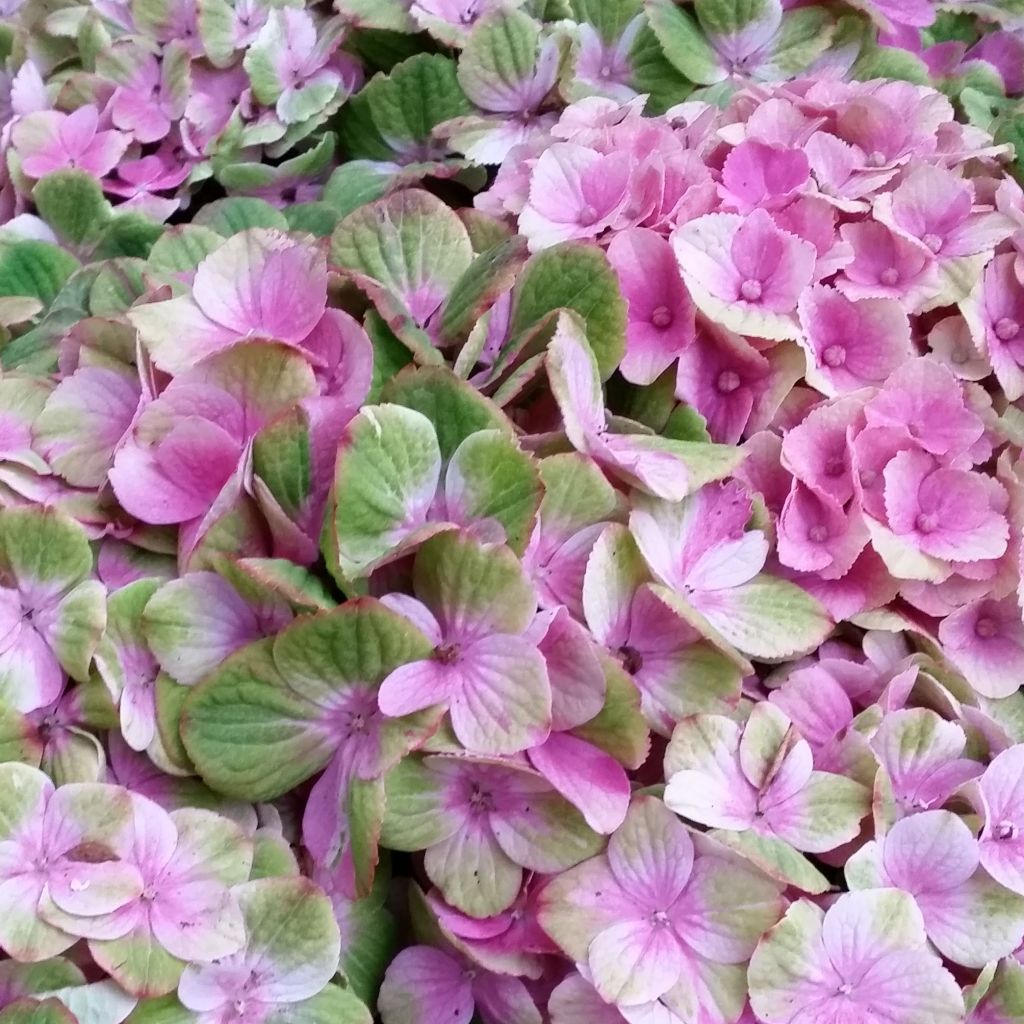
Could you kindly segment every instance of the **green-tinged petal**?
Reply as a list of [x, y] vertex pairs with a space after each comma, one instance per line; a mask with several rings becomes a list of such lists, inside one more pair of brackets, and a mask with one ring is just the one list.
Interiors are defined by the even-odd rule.
[[339, 571], [345, 578], [361, 578], [394, 553], [411, 532], [424, 523], [439, 482], [442, 460], [437, 438], [430, 420], [420, 413], [396, 405], [366, 406], [349, 425], [338, 455], [334, 486], [334, 531]]

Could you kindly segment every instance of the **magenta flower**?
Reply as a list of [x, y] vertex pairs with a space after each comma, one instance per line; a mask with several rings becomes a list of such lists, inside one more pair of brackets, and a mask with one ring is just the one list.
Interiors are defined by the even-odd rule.
[[119, 450], [109, 475], [114, 491], [123, 507], [143, 522], [158, 524], [190, 522], [208, 513], [225, 486], [240, 469], [249, 446], [258, 431], [298, 401], [315, 393], [313, 372], [303, 359], [286, 347], [260, 343], [238, 345], [203, 361], [174, 379], [160, 396], [146, 406], [136, 421], [132, 435]]
[[1016, 745], [1000, 753], [987, 767], [978, 782], [978, 791], [984, 816], [984, 825], [979, 841], [981, 865], [999, 882], [1016, 893], [1024, 896], [1024, 745]]
[[237, 825], [209, 811], [190, 808], [168, 813], [147, 798], [124, 792], [131, 797], [134, 833], [124, 857], [140, 874], [143, 884], [131, 899], [99, 913], [89, 887], [75, 886], [73, 878], [66, 887], [52, 892], [44, 907], [45, 919], [72, 934], [88, 939], [90, 951], [98, 964], [129, 991], [139, 996], [164, 994], [175, 989], [186, 961], [213, 961], [239, 951], [246, 935], [241, 911], [230, 887], [247, 880], [252, 862], [252, 844]]
[[956, 723], [943, 720], [933, 711], [921, 707], [894, 711], [885, 715], [870, 743], [886, 783], [891, 790], [898, 814], [915, 814], [923, 810], [941, 808], [963, 784], [981, 774], [982, 765], [964, 756], [967, 740], [964, 729]]
[[736, 463], [735, 453], [724, 446], [674, 441], [656, 436], [634, 433], [615, 434], [609, 431], [597, 363], [588, 345], [579, 320], [568, 314], [561, 314], [546, 357], [549, 381], [564, 422], [566, 435], [577, 451], [594, 459], [605, 471], [648, 494], [671, 500], [681, 499], [707, 482], [724, 477]]
[[756, 141], [745, 141], [731, 149], [722, 168], [720, 191], [725, 209], [745, 215], [759, 208], [771, 211], [788, 206], [805, 185], [809, 177], [809, 165], [807, 157], [802, 150], [769, 145]]
[[742, 963], [749, 957], [758, 936], [778, 919], [783, 905], [777, 888], [766, 877], [709, 853], [698, 852], [685, 827], [658, 801], [649, 797], [636, 797], [624, 823], [609, 841], [607, 852], [554, 879], [541, 894], [540, 924], [574, 961], [585, 963], [601, 998], [628, 1008], [650, 1003], [664, 996], [699, 1013], [708, 996], [704, 989], [719, 965]]
[[967, 825], [952, 812], [936, 809], [897, 821], [885, 837], [866, 844], [846, 862], [846, 878], [852, 889], [898, 888], [912, 895], [920, 911], [929, 940], [948, 959], [963, 966], [980, 968], [989, 962], [1011, 954], [1024, 939], [1024, 899], [999, 885], [980, 867], [979, 845]]
[[446, 952], [426, 946], [411, 946], [401, 951], [389, 966], [380, 990], [378, 1006], [383, 1024], [430, 1024], [447, 1016], [454, 1020], [472, 1020], [475, 1011], [485, 1024], [504, 1024], [513, 1019], [519, 1024], [540, 1024], [541, 1018], [524, 982], [519, 978], [482, 969], [454, 952]]
[[850, 299], [832, 287], [819, 285], [806, 290], [800, 298], [799, 317], [809, 361], [808, 380], [828, 395], [840, 394], [868, 386], [884, 384], [891, 374], [912, 354], [908, 316], [895, 300], [876, 298]]
[[1000, 385], [1010, 400], [1015, 401], [1024, 396], [1024, 288], [1016, 271], [1015, 256], [1007, 253], [995, 257], [985, 269], [980, 296], [975, 293], [963, 309], [975, 341], [982, 353], [988, 357]]
[[[448, 707], [455, 735], [469, 751], [493, 755], [514, 753], [543, 743], [551, 729], [552, 700], [546, 662], [536, 645], [525, 635], [536, 611], [536, 598], [512, 551], [501, 546], [483, 545], [464, 534], [447, 532], [425, 543], [416, 557], [413, 588], [419, 599], [397, 594], [385, 596], [384, 602], [417, 625], [434, 647], [430, 658], [397, 667], [382, 683], [379, 696], [380, 709], [388, 716], [401, 716], [437, 705]], [[464, 567], [457, 577], [450, 569], [455, 565]], [[474, 581], [467, 588], [467, 575]]]
[[900, 540], [926, 555], [940, 560], [969, 562], [1002, 556], [1006, 549], [1009, 533], [1006, 518], [992, 506], [992, 493], [985, 478], [965, 471], [943, 468], [936, 458], [923, 451], [903, 451], [894, 456], [884, 470], [886, 513], [889, 527]]
[[690, 404], [704, 417], [711, 438], [719, 443], [736, 444], [747, 430], [752, 419], [761, 419], [773, 390], [773, 374], [771, 362], [738, 334], [700, 322], [694, 340], [680, 353], [676, 383], [676, 397]]
[[40, 111], [21, 118], [12, 129], [12, 146], [20, 157], [22, 170], [31, 178], [41, 178], [56, 171], [66, 169], [81, 169], [96, 178], [101, 178], [116, 166], [132, 141], [128, 135], [116, 130], [99, 130], [99, 114], [95, 106], [85, 105], [68, 114], [57, 111]]
[[856, 837], [869, 807], [869, 793], [862, 785], [842, 776], [814, 770], [811, 747], [797, 733], [783, 711], [772, 703], [757, 703], [744, 727], [723, 716], [698, 715], [678, 723], [666, 753], [666, 806], [692, 821], [728, 831], [751, 831], [774, 838], [806, 852], [824, 853]]
[[997, 212], [975, 212], [974, 190], [970, 182], [940, 168], [925, 164], [912, 171], [893, 192], [880, 194], [875, 204], [875, 215], [879, 220], [904, 237], [918, 241], [924, 248], [941, 260], [972, 255], [992, 250], [1012, 233], [1013, 227], [1010, 219]]
[[1013, 597], [1000, 599], [985, 598], [968, 603], [944, 618], [939, 627], [939, 638], [945, 651], [977, 692], [991, 698], [1009, 697], [1018, 690], [1020, 674], [1024, 669], [1024, 629], [1018, 604]]
[[628, 305], [627, 350], [618, 370], [632, 383], [644, 385], [651, 383], [667, 369], [694, 337], [694, 307], [681, 277], [671, 248], [665, 239], [649, 229], [636, 228], [617, 233], [608, 248], [608, 258], [618, 275], [620, 287]]
[[380, 842], [394, 850], [424, 850], [424, 870], [449, 904], [477, 919], [504, 912], [517, 900], [526, 870], [548, 874], [562, 872], [598, 852], [602, 839], [587, 827], [582, 816], [537, 773], [513, 762], [475, 760], [464, 756], [405, 758], [386, 776], [387, 808]]
[[779, 229], [765, 210], [757, 209], [745, 217], [735, 214], [709, 214], [682, 225], [673, 233], [672, 244], [684, 278], [699, 308], [715, 321], [732, 330], [758, 337], [777, 339], [796, 337], [793, 316], [801, 290], [811, 283], [817, 251], [810, 243]]
[[158, 367], [174, 374], [190, 370], [204, 357], [223, 350], [239, 341], [252, 338], [274, 340], [290, 346], [300, 346], [324, 318], [327, 298], [326, 258], [315, 248], [301, 244], [279, 231], [255, 229], [235, 235], [199, 263], [190, 294], [133, 307], [128, 314]]
[[825, 912], [806, 899], [793, 904], [779, 925], [762, 938], [749, 967], [750, 999], [758, 1019], [768, 1024], [799, 1024], [812, 1021], [851, 1023], [873, 1019], [898, 1021], [902, 1024], [959, 1024], [965, 1011], [959, 986], [928, 946], [924, 923], [911, 895], [890, 888], [844, 894]]
[[626, 24], [616, 39], [607, 42], [596, 27], [586, 22], [579, 23], [576, 28], [578, 50], [576, 54], [574, 82], [597, 95], [606, 96], [618, 101], [628, 101], [638, 94], [631, 84], [633, 72], [630, 55], [637, 36], [646, 23], [642, 15], [637, 15]]
[[82, 783], [56, 789], [50, 779], [38, 770], [15, 762], [0, 766], [7, 802], [0, 843], [0, 945], [8, 955], [24, 962], [37, 962], [57, 955], [74, 945], [77, 936], [49, 922], [40, 911], [44, 903], [69, 895], [90, 920], [114, 912], [136, 900], [145, 887], [140, 872], [127, 855], [132, 837], [132, 794], [115, 786]]
[[519, 231], [529, 239], [531, 251], [536, 251], [566, 240], [596, 238], [616, 221], [630, 200], [634, 159], [628, 152], [602, 154], [596, 150], [573, 143], [557, 142], [545, 150], [534, 167], [529, 188], [529, 198], [519, 217]]

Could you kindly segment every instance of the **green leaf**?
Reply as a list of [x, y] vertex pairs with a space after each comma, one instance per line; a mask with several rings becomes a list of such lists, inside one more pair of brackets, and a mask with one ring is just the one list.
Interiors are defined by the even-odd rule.
[[727, 79], [727, 72], [720, 66], [718, 58], [694, 18], [671, 0], [646, 0], [645, 6], [650, 26], [660, 43], [667, 60], [692, 82], [703, 85], [710, 85]]
[[926, 65], [915, 55], [905, 50], [892, 47], [872, 46], [864, 51], [852, 68], [850, 74], [853, 79], [867, 81], [881, 78], [906, 81], [919, 85], [931, 85], [930, 76]]
[[[372, 599], [351, 602], [317, 616], [298, 619], [274, 639], [249, 645], [209, 675], [188, 697], [182, 715], [182, 740], [205, 781], [217, 790], [251, 800], [270, 799], [294, 787], [322, 768], [340, 743], [328, 712], [340, 694], [378, 684], [398, 665], [428, 656], [432, 646], [408, 621]], [[381, 735], [382, 756], [394, 755], [393, 746], [406, 740], [403, 731], [430, 724], [396, 719], [399, 736]]]
[[55, 999], [40, 1001], [24, 997], [8, 1005], [0, 1013], [0, 1024], [78, 1024], [77, 1019], [61, 1002]]
[[146, 258], [157, 240], [163, 235], [164, 227], [148, 217], [138, 213], [121, 213], [111, 218], [102, 231], [92, 255], [96, 259], [110, 259], [122, 257]]
[[514, 436], [513, 424], [495, 404], [465, 382], [456, 377], [447, 367], [409, 367], [398, 374], [383, 388], [382, 400], [412, 409], [426, 417], [433, 425], [442, 459], [447, 462], [462, 442], [478, 431], [498, 431], [510, 438]]
[[306, 232], [318, 238], [324, 238], [330, 236], [336, 225], [339, 218], [339, 213], [333, 206], [325, 202], [307, 202], [285, 208], [285, 216], [291, 230]]
[[[495, 89], [505, 88], [512, 91], [532, 76], [536, 63], [541, 26], [521, 10], [496, 10], [475, 25], [460, 56], [457, 77], [467, 97], [486, 109]], [[606, 6], [612, 6], [610, 0], [602, 0]]]
[[323, 192], [323, 201], [330, 204], [342, 218], [366, 203], [375, 201], [385, 195], [393, 176], [391, 172], [368, 160], [351, 160], [336, 168], [325, 185]]
[[758, 22], [771, 22], [780, 12], [779, 0], [694, 0], [694, 9], [700, 24], [708, 35], [717, 36], [732, 36]]
[[87, 172], [75, 170], [64, 170], [48, 175], [37, 183], [33, 190], [32, 196], [40, 215], [60, 237], [73, 244], [80, 244], [96, 238], [111, 216], [111, 206], [104, 197], [100, 184]]
[[353, 211], [336, 227], [331, 240], [331, 263], [349, 274], [370, 297], [390, 328], [424, 362], [440, 363], [441, 356], [421, 327], [435, 304], [439, 306], [474, 259], [467, 231], [455, 212], [432, 195], [418, 188], [398, 192]]
[[208, 228], [225, 237], [228, 237], [253, 227], [273, 228], [284, 231], [288, 230], [288, 224], [283, 214], [264, 200], [246, 197], [232, 197], [211, 202], [200, 208], [193, 219], [193, 224]]
[[377, 403], [385, 385], [395, 377], [402, 369], [410, 364], [413, 357], [410, 349], [397, 338], [377, 311], [372, 308], [367, 311], [364, 321], [364, 326], [373, 346], [374, 352], [372, 380], [367, 399], [368, 405]]
[[149, 253], [148, 262], [151, 268], [173, 272], [187, 272], [195, 269], [204, 258], [218, 248], [223, 242], [223, 236], [210, 228], [189, 224], [171, 227], [155, 242]]
[[247, 800], [271, 800], [300, 784], [327, 764], [337, 741], [320, 727], [321, 709], [291, 690], [273, 663], [271, 639], [248, 645], [226, 661], [190, 693], [181, 714], [181, 733], [185, 748], [202, 777], [215, 790]]
[[605, 704], [600, 713], [589, 722], [573, 730], [573, 735], [592, 743], [632, 770], [639, 768], [646, 760], [650, 747], [650, 733], [641, 711], [639, 693], [635, 685], [616, 660], [602, 650], [600, 656], [606, 684]]
[[630, 21], [642, 11], [642, 0], [570, 0], [571, 11], [575, 20], [593, 25], [606, 43], [614, 43], [619, 38]]
[[453, 454], [446, 478], [446, 492], [450, 501], [454, 500], [461, 514], [472, 521], [496, 521], [503, 528], [507, 545], [520, 556], [524, 553], [533, 531], [543, 490], [536, 461], [509, 436], [496, 430], [483, 430], [466, 437]]
[[441, 309], [438, 340], [441, 345], [456, 344], [465, 340], [474, 326], [490, 308], [498, 297], [513, 286], [527, 258], [526, 240], [518, 236], [502, 240], [476, 257], [452, 287], [450, 294]]
[[740, 832], [716, 830], [709, 833], [715, 840], [746, 859], [775, 880], [810, 894], [817, 895], [828, 891], [831, 885], [827, 878], [803, 855], [781, 840], [771, 836], [763, 836], [751, 830]]
[[600, 247], [588, 243], [565, 242], [537, 253], [528, 261], [520, 276], [514, 297], [509, 329], [510, 349], [515, 349], [517, 342], [555, 310], [568, 309], [577, 312], [584, 321], [587, 339], [597, 362], [602, 380], [607, 379], [617, 366], [625, 351], [626, 304], [620, 292], [616, 275]]
[[349, 425], [337, 462], [335, 475], [333, 532], [337, 550], [337, 567], [346, 579], [357, 579], [367, 575], [396, 549], [400, 537], [399, 526], [424, 513], [436, 494], [442, 461], [436, 435], [430, 421], [421, 414], [397, 405], [366, 406]]
[[434, 127], [444, 121], [471, 113], [473, 109], [458, 80], [455, 62], [441, 55], [419, 54], [394, 67], [388, 76], [376, 75], [362, 91], [375, 127], [389, 145], [398, 150], [421, 145], [429, 140]]
[[0, 296], [30, 296], [38, 299], [47, 306], [56, 296], [66, 281], [79, 265], [75, 258], [57, 246], [43, 241], [25, 240], [9, 244], [0, 243]]
[[334, 9], [339, 13], [346, 16], [359, 30], [370, 29], [385, 30], [402, 33], [415, 33], [417, 26], [408, 13], [409, 4], [400, 0], [335, 0]]
[[691, 81], [671, 63], [666, 56], [659, 40], [649, 24], [645, 24], [637, 35], [632, 47], [629, 59], [632, 70], [631, 84], [638, 93], [649, 95], [646, 112], [651, 115], [660, 115], [673, 106], [685, 100], [693, 89]]
[[[148, 267], [144, 261], [126, 257], [105, 262], [98, 269], [89, 291], [89, 309], [95, 316], [118, 317], [128, 309], [149, 288], [145, 275]], [[134, 343], [133, 339], [131, 353], [134, 359]]]

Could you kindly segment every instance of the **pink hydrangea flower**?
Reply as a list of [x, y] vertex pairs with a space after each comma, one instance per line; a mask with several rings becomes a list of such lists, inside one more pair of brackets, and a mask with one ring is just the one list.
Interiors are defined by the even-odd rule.
[[964, 1016], [963, 998], [955, 980], [928, 947], [923, 919], [910, 895], [890, 888], [843, 894], [826, 912], [805, 899], [791, 905], [780, 925], [761, 940], [749, 967], [751, 1003], [757, 1017], [766, 1024], [800, 1024], [801, 1020], [856, 1021], [867, 1019], [897, 1019], [906, 1024], [957, 1024]]
[[85, 105], [68, 114], [57, 111], [42, 111], [30, 114], [18, 121], [12, 132], [12, 146], [21, 158], [23, 172], [33, 178], [41, 178], [58, 170], [79, 169], [97, 178], [103, 177], [116, 166], [128, 148], [131, 138], [118, 130], [99, 130], [99, 113], [94, 105]]

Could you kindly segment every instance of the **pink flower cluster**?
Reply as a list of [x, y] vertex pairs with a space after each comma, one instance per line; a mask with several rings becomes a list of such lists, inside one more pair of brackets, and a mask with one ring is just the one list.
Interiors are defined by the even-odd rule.
[[[532, 3], [338, 0], [336, 16], [301, 6], [102, 0], [71, 24], [106, 41], [86, 63], [39, 75], [40, 46], [12, 77], [0, 261], [0, 981], [1, 1024], [617, 1024], [1017, 1024], [1024, 990], [1024, 193], [1005, 172], [1010, 149], [961, 119], [945, 94], [901, 80], [845, 81], [841, 52], [803, 78], [766, 85], [746, 78], [777, 78], [798, 7], [767, 4], [745, 24], [713, 0], [693, 5], [709, 39], [685, 37], [690, 11], [668, 2], [570, 5], [575, 20], [535, 21]], [[171, 228], [104, 212], [98, 236], [75, 220], [97, 183], [132, 211], [170, 218], [207, 178], [270, 182], [279, 209], [228, 196]], [[364, 158], [340, 166], [325, 221], [278, 158], [328, 123]], [[685, 64], [697, 51], [713, 89], [651, 117], [635, 86], [655, 45]], [[931, 24], [927, 3], [871, 3], [892, 39]], [[332, 121], [361, 73], [343, 45], [390, 64]], [[415, 28], [457, 52], [391, 60]], [[415, 123], [426, 93], [440, 120]], [[445, 201], [478, 188], [472, 207]], [[998, 60], [1000, 37], [976, 51]]]
[[[223, 165], [243, 160], [257, 169], [262, 159], [280, 157], [322, 124], [363, 83], [359, 61], [340, 49], [346, 28], [339, 18], [327, 19], [312, 10], [295, 6], [278, 8], [247, 0], [211, 14], [193, 0], [174, 0], [151, 10], [120, 2], [96, 4], [90, 11], [95, 31], [106, 34], [107, 42], [87, 70], [72, 70], [55, 91], [47, 55], [31, 56], [12, 75], [0, 71], [0, 149], [10, 173], [0, 176], [0, 209], [6, 218], [23, 211], [36, 181], [61, 170], [81, 170], [100, 182], [104, 192], [123, 208], [161, 222], [189, 204], [189, 197]], [[309, 174], [257, 173], [232, 191], [266, 198], [278, 205], [314, 198], [320, 190], [314, 181], [323, 164]]]

